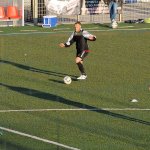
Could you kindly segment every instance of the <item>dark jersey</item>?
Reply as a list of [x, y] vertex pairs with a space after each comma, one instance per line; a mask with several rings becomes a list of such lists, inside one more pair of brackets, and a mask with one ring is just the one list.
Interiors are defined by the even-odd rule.
[[[70, 46], [75, 42], [76, 44], [77, 54], [79, 54], [83, 52], [85, 50], [89, 50], [88, 43], [87, 45], [87, 40], [89, 40], [89, 37], [92, 36], [93, 36], [93, 35], [86, 31], [82, 30], [80, 32], [76, 32], [74, 31], [71, 35], [68, 40], [65, 44], [65, 47], [69, 47]], [[96, 39], [95, 35], [94, 37], [94, 41]]]

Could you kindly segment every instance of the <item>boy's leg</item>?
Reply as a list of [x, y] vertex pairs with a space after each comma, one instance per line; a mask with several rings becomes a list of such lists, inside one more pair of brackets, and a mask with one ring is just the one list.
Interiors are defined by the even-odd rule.
[[76, 57], [76, 63], [82, 75], [86, 75], [85, 70], [84, 68], [82, 59], [80, 57]]
[[82, 63], [80, 62], [81, 63], [77, 63], [79, 69], [82, 75], [86, 75], [84, 67]]
[[82, 80], [87, 78], [87, 76], [85, 72], [85, 70], [83, 64], [83, 60], [88, 54], [88, 52], [84, 51], [81, 53], [77, 54], [76, 60], [75, 60], [78, 67], [81, 73], [81, 76], [76, 79], [82, 79]]

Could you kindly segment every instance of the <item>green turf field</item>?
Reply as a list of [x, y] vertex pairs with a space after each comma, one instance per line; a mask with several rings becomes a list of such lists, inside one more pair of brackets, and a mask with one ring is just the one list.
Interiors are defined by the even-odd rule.
[[[97, 40], [89, 43], [91, 51], [84, 63], [88, 77], [86, 81], [77, 81], [76, 78], [80, 74], [75, 63], [75, 45], [65, 49], [59, 47], [58, 44], [67, 40], [73, 30], [72, 25], [59, 25], [58, 27], [50, 29], [44, 29], [41, 27], [29, 27], [31, 26], [20, 27], [0, 28], [0, 150], [64, 150], [69, 149], [75, 150], [79, 149], [84, 150], [150, 150], [150, 92], [148, 87], [150, 86], [150, 24], [120, 24], [118, 29], [113, 30], [104, 25], [93, 24], [89, 25], [83, 24], [82, 28], [97, 36]], [[71, 76], [73, 81], [70, 85], [63, 84], [63, 78], [67, 75]], [[132, 99], [138, 99], [136, 103], [131, 102]]]

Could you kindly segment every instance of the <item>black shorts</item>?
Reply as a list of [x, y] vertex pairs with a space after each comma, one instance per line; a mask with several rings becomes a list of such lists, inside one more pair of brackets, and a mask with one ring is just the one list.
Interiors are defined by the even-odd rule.
[[88, 50], [85, 50], [80, 53], [77, 53], [76, 57], [79, 57], [83, 60], [88, 54], [89, 53]]

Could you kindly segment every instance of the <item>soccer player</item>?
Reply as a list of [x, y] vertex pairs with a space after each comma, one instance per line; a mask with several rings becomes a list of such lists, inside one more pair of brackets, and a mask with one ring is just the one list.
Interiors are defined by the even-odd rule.
[[71, 35], [66, 43], [60, 43], [59, 46], [62, 47], [67, 47], [71, 46], [75, 41], [76, 45], [76, 51], [77, 49], [75, 61], [81, 73], [81, 77], [80, 75], [77, 79], [79, 80], [83, 80], [87, 78], [87, 75], [84, 68], [83, 63], [84, 58], [88, 55], [89, 51], [89, 46], [88, 48], [87, 40], [94, 41], [96, 40], [96, 36], [93, 35], [86, 31], [81, 28], [81, 23], [79, 22], [77, 22], [74, 24], [75, 30]]

